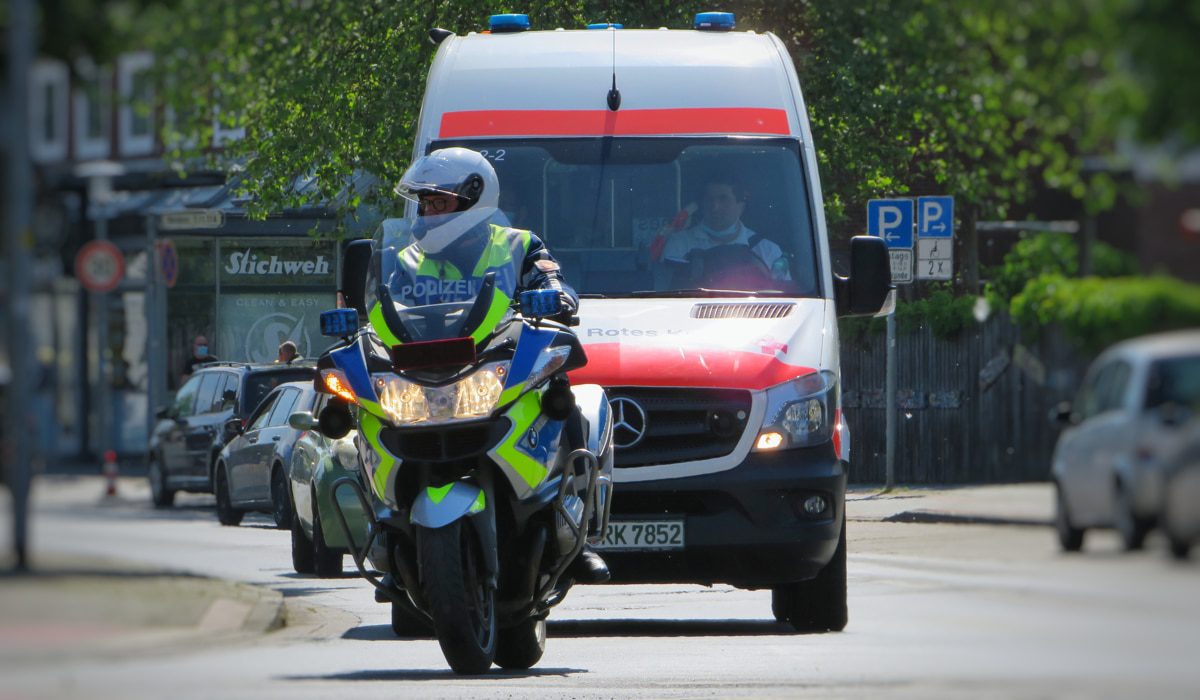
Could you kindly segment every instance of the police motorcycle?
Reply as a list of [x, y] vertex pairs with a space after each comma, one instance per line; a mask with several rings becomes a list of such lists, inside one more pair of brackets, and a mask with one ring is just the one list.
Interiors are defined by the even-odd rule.
[[[370, 521], [366, 546], [352, 554], [359, 573], [376, 588], [376, 599], [393, 603], [393, 627], [433, 628], [448, 664], [460, 674], [484, 674], [494, 663], [509, 670], [530, 668], [543, 656], [546, 620], [549, 610], [564, 599], [573, 582], [565, 572], [586, 544], [602, 541], [611, 507], [613, 451], [610, 406], [601, 386], [570, 386], [565, 373], [587, 363], [580, 341], [567, 325], [549, 319], [563, 311], [557, 291], [525, 291], [514, 303], [512, 271], [491, 270], [454, 281], [456, 291], [470, 291], [467, 302], [407, 304], [413, 290], [395, 264], [413, 238], [385, 227], [375, 240], [352, 243], [345, 259], [343, 289], [353, 289], [356, 275], [368, 277], [361, 301], [346, 293], [350, 307], [322, 313], [322, 333], [342, 339], [319, 358], [317, 389], [335, 395], [316, 420], [322, 433], [333, 438], [356, 427], [361, 469], [333, 486], [354, 491]], [[336, 497], [335, 510], [349, 542], [353, 541]]]

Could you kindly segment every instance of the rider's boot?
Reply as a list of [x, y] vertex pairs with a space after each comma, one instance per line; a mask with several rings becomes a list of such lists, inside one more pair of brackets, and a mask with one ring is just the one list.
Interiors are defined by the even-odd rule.
[[583, 584], [597, 584], [604, 583], [610, 580], [611, 576], [609, 569], [602, 557], [588, 546], [586, 544], [569, 566], [566, 573], [578, 583]]

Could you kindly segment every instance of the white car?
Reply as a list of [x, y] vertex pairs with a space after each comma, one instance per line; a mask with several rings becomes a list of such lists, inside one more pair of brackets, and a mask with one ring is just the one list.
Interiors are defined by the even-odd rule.
[[1093, 361], [1074, 404], [1061, 406], [1058, 418], [1067, 424], [1056, 445], [1051, 473], [1057, 496], [1056, 530], [1064, 551], [1080, 551], [1087, 528], [1116, 527], [1127, 550], [1139, 549], [1161, 513], [1166, 484], [1163, 457], [1190, 432], [1188, 418], [1200, 408], [1200, 329], [1141, 337], [1114, 345]]
[[1192, 547], [1200, 538], [1200, 416], [1192, 418], [1189, 424], [1182, 429], [1183, 437], [1178, 444], [1164, 460], [1165, 492], [1160, 520], [1161, 528], [1169, 542], [1172, 555], [1179, 559], [1187, 559]]

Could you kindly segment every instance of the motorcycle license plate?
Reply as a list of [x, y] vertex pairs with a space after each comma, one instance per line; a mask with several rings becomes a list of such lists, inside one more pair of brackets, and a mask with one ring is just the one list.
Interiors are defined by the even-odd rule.
[[684, 519], [662, 520], [610, 520], [605, 538], [599, 548], [612, 551], [680, 550], [684, 548], [685, 540]]

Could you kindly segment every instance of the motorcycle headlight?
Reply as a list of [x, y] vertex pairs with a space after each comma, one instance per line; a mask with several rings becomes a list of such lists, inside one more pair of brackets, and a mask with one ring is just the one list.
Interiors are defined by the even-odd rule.
[[767, 392], [767, 408], [763, 425], [754, 448], [759, 451], [815, 446], [830, 441], [833, 436], [838, 387], [836, 374], [829, 371], [821, 371], [802, 376], [771, 388]]
[[380, 405], [395, 425], [406, 425], [424, 423], [441, 423], [475, 419], [488, 416], [494, 408], [502, 392], [509, 362], [487, 364], [458, 382], [439, 387], [425, 386], [393, 374], [375, 374], [372, 378]]

